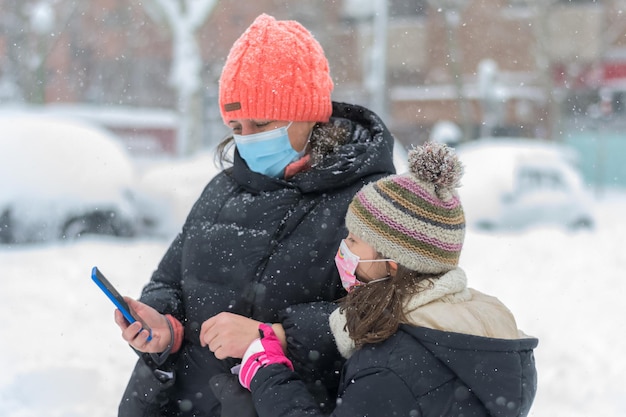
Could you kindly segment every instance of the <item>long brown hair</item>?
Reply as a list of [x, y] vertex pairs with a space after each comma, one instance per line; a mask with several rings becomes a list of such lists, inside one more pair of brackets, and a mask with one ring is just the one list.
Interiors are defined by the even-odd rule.
[[345, 297], [340, 300], [340, 308], [346, 317], [346, 329], [358, 349], [366, 344], [382, 342], [395, 333], [401, 323], [408, 323], [407, 316], [409, 312], [405, 310], [404, 306], [407, 296], [417, 293], [432, 286], [432, 279], [440, 277], [440, 275], [425, 274], [414, 271], [398, 264], [398, 268], [395, 275], [388, 280], [380, 281], [375, 283], [357, 286]]

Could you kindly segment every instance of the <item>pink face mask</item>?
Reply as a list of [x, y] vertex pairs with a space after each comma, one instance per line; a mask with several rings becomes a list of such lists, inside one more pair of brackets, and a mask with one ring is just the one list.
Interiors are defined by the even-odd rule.
[[371, 283], [387, 280], [392, 277], [388, 276], [365, 283], [357, 279], [355, 272], [359, 262], [378, 262], [393, 261], [390, 259], [360, 260], [360, 257], [351, 252], [343, 239], [335, 257], [335, 261], [344, 289], [349, 292], [356, 286]]

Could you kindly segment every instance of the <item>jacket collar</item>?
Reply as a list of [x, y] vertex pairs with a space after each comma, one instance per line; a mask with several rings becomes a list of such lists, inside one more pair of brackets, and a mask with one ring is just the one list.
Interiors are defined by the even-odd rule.
[[[465, 301], [472, 297], [467, 287], [467, 279], [464, 271], [459, 267], [448, 272], [442, 276], [432, 281], [432, 285], [425, 286], [425, 288], [408, 299], [405, 306], [406, 311], [415, 311], [420, 307], [437, 300], [446, 301]], [[340, 352], [345, 358], [349, 358], [355, 351], [355, 345], [348, 332], [345, 327], [346, 323], [345, 315], [337, 308], [329, 318], [330, 326], [338, 348]]]
[[[380, 174], [387, 175], [395, 173], [393, 162], [393, 137], [384, 124], [377, 115], [364, 107], [342, 103], [333, 103], [333, 114], [329, 123], [317, 125], [315, 129], [320, 129], [312, 137], [312, 167], [295, 175], [287, 180], [272, 178], [251, 171], [235, 148], [232, 172], [233, 179], [243, 187], [251, 191], [272, 191], [285, 188], [297, 188], [303, 193], [321, 193], [351, 185], [370, 175]], [[313, 138], [319, 138], [315, 144]]]

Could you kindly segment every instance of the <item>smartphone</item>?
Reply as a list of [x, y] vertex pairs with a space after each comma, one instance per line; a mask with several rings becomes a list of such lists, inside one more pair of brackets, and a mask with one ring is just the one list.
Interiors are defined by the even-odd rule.
[[128, 304], [114, 287], [105, 277], [95, 265], [92, 269], [92, 279], [123, 314], [126, 320], [131, 324], [136, 321], [139, 321], [142, 325], [142, 329], [148, 330], [150, 334], [147, 340], [150, 341], [152, 338], [152, 330]]

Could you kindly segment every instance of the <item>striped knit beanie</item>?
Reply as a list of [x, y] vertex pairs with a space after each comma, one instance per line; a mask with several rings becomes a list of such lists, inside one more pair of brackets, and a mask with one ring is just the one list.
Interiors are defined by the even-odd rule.
[[219, 102], [221, 115], [225, 124], [234, 119], [254, 119], [296, 121], [327, 122], [332, 112], [331, 94], [333, 86], [327, 59], [321, 46], [311, 33], [299, 23], [293, 20], [279, 21], [266, 14], [261, 14], [232, 46], [222, 71], [219, 83]]
[[390, 176], [364, 186], [351, 201], [346, 217], [346, 225], [349, 231], [369, 244], [385, 257], [392, 259], [405, 267], [418, 272], [435, 274], [447, 272], [457, 267], [465, 235], [465, 220], [462, 206], [455, 188], [459, 186], [463, 168], [458, 158], [448, 146], [433, 142], [428, 142], [409, 151], [409, 172], [403, 174]]

